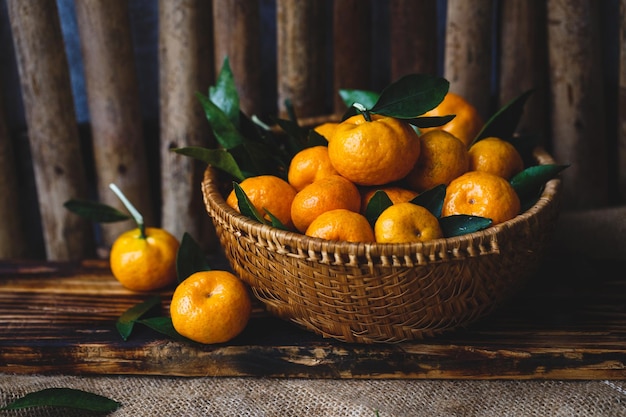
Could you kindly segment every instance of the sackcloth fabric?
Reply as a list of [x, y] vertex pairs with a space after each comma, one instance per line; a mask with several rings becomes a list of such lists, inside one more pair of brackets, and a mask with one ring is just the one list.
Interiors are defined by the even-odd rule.
[[[626, 381], [488, 380], [342, 380], [320, 379], [218, 378], [198, 378], [135, 376], [53, 376], [0, 374], [0, 405], [5, 405], [28, 393], [51, 387], [75, 388], [105, 396], [121, 403], [121, 407], [108, 416], [272, 416], [323, 417], [476, 416], [528, 416], [599, 417], [626, 416]], [[63, 408], [39, 407], [0, 413], [13, 416], [84, 416], [85, 412]]]

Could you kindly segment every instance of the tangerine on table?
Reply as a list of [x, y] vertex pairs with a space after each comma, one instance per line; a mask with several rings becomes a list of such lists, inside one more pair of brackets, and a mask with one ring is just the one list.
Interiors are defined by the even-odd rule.
[[[433, 109], [423, 114], [423, 116], [440, 116], [455, 115], [454, 119], [444, 125], [437, 128], [442, 129], [451, 133], [464, 143], [468, 148], [483, 126], [484, 122], [476, 107], [460, 95], [449, 91], [439, 105]], [[420, 132], [425, 133], [435, 128], [422, 128]]]
[[330, 161], [340, 174], [354, 183], [360, 185], [379, 185], [389, 183], [403, 178], [412, 168], [419, 156], [420, 150], [419, 138], [416, 132], [407, 122], [391, 117], [376, 115], [371, 115], [371, 121], [367, 121], [364, 114], [357, 114], [338, 124], [334, 133], [329, 140], [328, 149]]
[[[288, 227], [292, 227], [291, 212], [291, 203], [296, 194], [296, 190], [286, 181], [279, 177], [272, 175], [262, 175], [245, 178], [239, 185], [261, 216], [270, 221], [267, 211], [280, 220], [282, 224]], [[226, 199], [226, 203], [239, 212], [238, 200], [234, 190], [232, 190]]]
[[149, 227], [145, 229], [145, 238], [141, 234], [141, 230], [138, 228], [127, 231], [118, 236], [112, 246], [109, 257], [110, 266], [113, 275], [124, 287], [136, 291], [151, 291], [161, 289], [174, 284], [177, 278], [176, 265], [176, 260], [179, 242], [176, 238], [164, 229]]
[[291, 204], [291, 218], [296, 229], [302, 233], [304, 233], [315, 218], [324, 212], [335, 209], [347, 209], [358, 213], [361, 205], [361, 197], [357, 186], [347, 179], [339, 175], [332, 175], [314, 182], [300, 190], [295, 196]]
[[316, 237], [328, 240], [336, 240], [352, 242], [374, 242], [375, 238], [373, 230], [365, 216], [356, 212], [344, 209], [334, 209], [321, 214], [310, 224], [305, 233], [307, 236]]
[[515, 190], [507, 180], [497, 175], [482, 171], [469, 171], [455, 179], [448, 185], [442, 208], [442, 216], [461, 214], [484, 217], [492, 220], [492, 226], [514, 218], [520, 212], [521, 206], [520, 200]]
[[420, 135], [421, 149], [420, 155], [415, 165], [409, 174], [405, 177], [405, 181], [408, 187], [418, 191], [423, 192], [441, 184], [447, 185], [455, 178], [469, 170], [469, 155], [467, 147], [456, 136], [442, 129], [436, 129]]
[[290, 162], [288, 170], [288, 182], [298, 191], [316, 180], [332, 175], [339, 174], [333, 166], [328, 155], [328, 147], [320, 145], [303, 149], [294, 155]]
[[362, 188], [360, 189], [361, 195], [361, 213], [364, 214], [371, 199], [378, 190], [385, 192], [393, 204], [396, 204], [402, 202], [407, 202], [420, 195], [417, 191], [395, 185], [385, 185], [376, 187], [376, 186]]
[[376, 242], [385, 243], [401, 243], [420, 242], [443, 237], [443, 233], [438, 221], [437, 217], [425, 208], [416, 204], [408, 202], [403, 202], [388, 207], [382, 212], [375, 223], [374, 229]]
[[470, 147], [469, 152], [470, 170], [485, 171], [498, 175], [508, 180], [524, 169], [524, 163], [520, 154], [512, 143], [496, 137], [490, 137], [479, 140]]

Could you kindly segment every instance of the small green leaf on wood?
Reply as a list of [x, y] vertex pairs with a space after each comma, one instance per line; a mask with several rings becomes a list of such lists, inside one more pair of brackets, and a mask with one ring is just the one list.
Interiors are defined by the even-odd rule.
[[185, 232], [181, 240], [181, 243], [177, 252], [176, 263], [177, 279], [179, 283], [181, 282], [194, 273], [201, 271], [208, 271], [212, 269], [209, 263], [206, 255], [200, 246], [189, 233]]
[[393, 204], [387, 193], [382, 190], [377, 190], [372, 196], [367, 205], [365, 212], [365, 216], [368, 221], [372, 227], [375, 225], [376, 221], [382, 212]]
[[533, 90], [528, 90], [515, 98], [505, 105], [492, 116], [485, 124], [470, 145], [484, 138], [491, 137], [497, 137], [507, 141], [512, 137], [516, 130], [524, 110], [524, 106], [527, 100], [533, 92]]
[[249, 199], [245, 192], [237, 182], [233, 182], [233, 187], [238, 201], [238, 205], [240, 213], [245, 216], [249, 218], [257, 221], [264, 224], [269, 224], [258, 211]]
[[223, 149], [209, 149], [202, 147], [192, 147], [173, 148], [172, 151], [179, 154], [191, 157], [206, 163], [230, 175], [236, 179], [242, 181], [245, 177], [236, 161], [230, 153]]
[[536, 165], [527, 168], [513, 177], [510, 182], [517, 193], [523, 205], [527, 199], [536, 197], [539, 192], [546, 182], [571, 165], [544, 164], [546, 165]]
[[183, 336], [176, 331], [173, 325], [171, 317], [160, 316], [158, 317], [153, 317], [137, 321], [141, 324], [174, 340], [188, 342], [191, 340]]
[[109, 223], [128, 220], [132, 218], [128, 215], [110, 206], [97, 202], [81, 199], [70, 199], [63, 204], [65, 208], [74, 213], [89, 220], [100, 223]]
[[0, 410], [14, 410], [35, 407], [41, 407], [45, 406], [77, 409], [82, 410], [99, 413], [107, 413], [112, 412], [121, 407], [121, 403], [100, 395], [82, 390], [67, 388], [47, 388], [39, 391], [29, 393], [24, 396], [1, 408]]
[[384, 115], [404, 119], [413, 119], [436, 107], [443, 100], [449, 89], [449, 83], [445, 78], [437, 77], [425, 74], [409, 74], [390, 84], [383, 90], [377, 102], [370, 110], [371, 113]]
[[410, 201], [413, 203], [422, 206], [429, 210], [435, 217], [439, 218], [441, 215], [444, 200], [446, 192], [446, 187], [443, 183], [439, 185], [434, 187], [421, 193]]
[[462, 235], [482, 230], [488, 227], [492, 224], [492, 220], [484, 217], [467, 215], [459, 214], [461, 215], [453, 215], [439, 218], [439, 223], [445, 238], [453, 237]]
[[123, 340], [125, 341], [130, 337], [136, 321], [156, 307], [160, 305], [161, 301], [161, 296], [156, 295], [149, 298], [145, 301], [137, 304], [127, 310], [120, 316], [116, 322], [116, 327]]

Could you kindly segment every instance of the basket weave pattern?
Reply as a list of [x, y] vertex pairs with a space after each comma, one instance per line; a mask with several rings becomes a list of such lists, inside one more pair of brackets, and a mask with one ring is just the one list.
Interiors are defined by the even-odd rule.
[[[482, 231], [456, 237], [420, 243], [400, 244], [353, 243], [321, 240], [267, 226], [239, 214], [225, 203], [226, 190], [216, 170], [208, 166], [201, 185], [207, 211], [212, 220], [225, 254], [235, 273], [250, 285], [256, 297], [263, 302], [269, 312], [321, 335], [347, 342], [366, 343], [392, 343], [423, 338], [468, 324], [486, 315], [517, 291], [537, 268], [551, 235], [558, 212], [558, 194], [561, 180], [553, 179], [547, 183], [540, 198], [534, 206], [516, 218]], [[535, 156], [540, 164], [554, 163], [551, 157], [541, 149], [536, 149]]]

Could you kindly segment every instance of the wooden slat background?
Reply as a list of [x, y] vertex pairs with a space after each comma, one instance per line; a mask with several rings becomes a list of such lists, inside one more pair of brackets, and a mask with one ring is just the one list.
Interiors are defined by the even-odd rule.
[[[208, 91], [225, 55], [229, 56], [241, 96], [242, 111], [266, 117], [285, 114], [284, 99], [291, 99], [300, 118], [342, 113], [343, 107], [336, 94], [338, 88], [381, 89], [390, 81], [410, 72], [438, 73], [451, 81], [451, 90], [465, 95], [487, 119], [501, 105], [527, 89], [535, 88], [520, 129], [537, 132], [559, 163], [573, 164], [564, 174], [564, 209], [579, 210], [623, 205], [626, 200], [626, 55], [624, 43], [626, 0], [599, 2], [592, 0], [483, 0], [471, 2], [460, 0], [372, 0], [281, 0], [269, 1], [221, 0], [163, 0], [158, 2], [158, 78], [158, 121], [146, 120], [140, 88], [146, 62], [137, 54], [135, 26], [142, 2], [126, 1], [64, 0], [75, 8], [89, 114], [89, 126], [79, 125], [74, 109], [70, 75], [56, 0], [29, 1], [0, 0], [3, 21], [0, 125], [0, 259], [25, 258], [67, 260], [106, 255], [108, 244], [127, 223], [95, 227], [67, 211], [62, 205], [68, 198], [92, 198], [121, 207], [115, 196], [108, 191], [108, 183], [115, 182], [140, 209], [151, 224], [163, 226], [179, 237], [186, 231], [208, 247], [214, 242], [201, 201], [197, 163], [169, 152], [172, 147], [211, 144], [210, 132], [194, 93]], [[18, 120], [19, 108], [23, 108], [24, 120]]]

